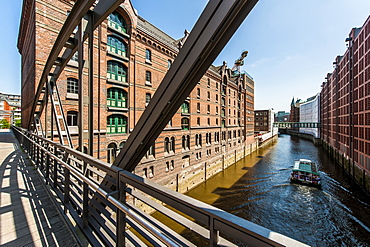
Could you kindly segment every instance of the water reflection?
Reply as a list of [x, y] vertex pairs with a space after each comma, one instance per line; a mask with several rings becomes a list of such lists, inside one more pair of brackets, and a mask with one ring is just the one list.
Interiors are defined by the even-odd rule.
[[[258, 224], [313, 246], [370, 246], [370, 200], [348, 177], [341, 168], [334, 164], [328, 157], [325, 152], [308, 141], [286, 135], [281, 135], [276, 143], [251, 155], [189, 192], [188, 195]], [[293, 166], [293, 161], [300, 158], [307, 158], [317, 163], [322, 175], [322, 189], [315, 188], [302, 185], [290, 184], [289, 175]]]

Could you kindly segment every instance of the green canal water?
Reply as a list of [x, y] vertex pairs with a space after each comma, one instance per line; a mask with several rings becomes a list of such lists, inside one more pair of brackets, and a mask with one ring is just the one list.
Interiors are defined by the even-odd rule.
[[[320, 147], [314, 146], [312, 142], [287, 135], [281, 135], [276, 142], [265, 148], [261, 149], [220, 173], [188, 192], [187, 195], [243, 218], [312, 246], [370, 246], [370, 199], [347, 175], [342, 168], [334, 163]], [[309, 159], [317, 163], [321, 172], [322, 182], [322, 189], [313, 188], [302, 185], [290, 184], [289, 177], [293, 165], [293, 161], [301, 158]], [[195, 241], [199, 246], [202, 242]]]

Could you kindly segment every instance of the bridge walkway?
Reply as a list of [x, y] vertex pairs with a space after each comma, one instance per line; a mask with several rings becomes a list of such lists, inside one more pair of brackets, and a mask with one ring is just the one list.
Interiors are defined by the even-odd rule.
[[21, 150], [18, 142], [14, 136], [11, 130], [0, 130], [0, 246], [80, 246], [80, 245], [55, 204], [51, 198], [47, 189], [40, 177], [25, 153]]

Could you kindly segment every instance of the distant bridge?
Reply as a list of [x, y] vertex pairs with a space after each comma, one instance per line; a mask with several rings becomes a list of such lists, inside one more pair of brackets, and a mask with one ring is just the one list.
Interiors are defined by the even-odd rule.
[[321, 123], [315, 122], [274, 122], [273, 125], [274, 127], [283, 128], [321, 128]]

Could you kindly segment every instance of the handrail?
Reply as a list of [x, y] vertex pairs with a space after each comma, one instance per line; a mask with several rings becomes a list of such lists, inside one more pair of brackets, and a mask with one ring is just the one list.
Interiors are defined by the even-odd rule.
[[[161, 243], [167, 246], [193, 246], [192, 239], [186, 239], [179, 233], [175, 232], [168, 227], [165, 222], [160, 222], [142, 210], [133, 201], [139, 202], [152, 212], [157, 210], [168, 217], [193, 231], [211, 246], [217, 245], [228, 246], [235, 246], [240, 243], [250, 246], [308, 246], [293, 239], [272, 231], [207, 204], [154, 183], [148, 180], [75, 150], [36, 135], [26, 130], [12, 126], [15, 135], [44, 178], [46, 183], [50, 183], [63, 203], [64, 212], [72, 217], [94, 246], [123, 246], [128, 242], [132, 242], [137, 245], [144, 245], [151, 243], [156, 245]], [[177, 213], [174, 209], [197, 221], [192, 222]], [[232, 239], [235, 244], [222, 238], [220, 234], [225, 235]], [[144, 237], [144, 241], [139, 239]]]

